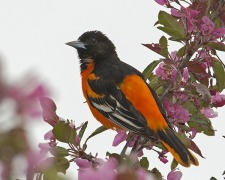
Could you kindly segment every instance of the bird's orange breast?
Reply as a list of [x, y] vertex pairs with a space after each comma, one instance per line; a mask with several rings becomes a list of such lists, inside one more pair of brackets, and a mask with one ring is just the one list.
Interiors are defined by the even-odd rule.
[[88, 83], [88, 79], [90, 80], [94, 80], [98, 78], [92, 72], [94, 68], [94, 63], [89, 63], [91, 64], [88, 64], [86, 69], [81, 72], [82, 84], [82, 88], [83, 94], [94, 117], [102, 124], [107, 128], [114, 129], [122, 130], [121, 127], [120, 127], [113, 123], [99, 112], [97, 109], [92, 106], [87, 96], [87, 94], [93, 98], [103, 98], [104, 96], [105, 95], [98, 94], [91, 89]]

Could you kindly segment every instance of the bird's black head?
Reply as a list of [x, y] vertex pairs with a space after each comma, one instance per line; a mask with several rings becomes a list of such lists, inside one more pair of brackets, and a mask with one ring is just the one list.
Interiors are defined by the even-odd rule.
[[116, 55], [116, 52], [114, 44], [101, 32], [99, 31], [90, 31], [86, 32], [79, 37], [77, 41], [74, 41], [66, 43], [68, 45], [73, 47], [77, 49], [79, 58], [82, 60], [87, 59], [93, 59], [94, 61], [98, 61], [106, 59], [111, 56]]

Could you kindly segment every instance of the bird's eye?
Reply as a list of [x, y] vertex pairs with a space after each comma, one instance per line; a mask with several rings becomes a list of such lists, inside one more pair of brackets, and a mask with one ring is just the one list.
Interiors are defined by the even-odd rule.
[[94, 38], [90, 39], [90, 43], [93, 44], [97, 43], [96, 42], [96, 39], [92, 39]]

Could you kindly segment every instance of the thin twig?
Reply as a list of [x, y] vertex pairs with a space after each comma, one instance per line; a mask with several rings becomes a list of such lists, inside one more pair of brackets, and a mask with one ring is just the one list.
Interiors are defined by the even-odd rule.
[[220, 0], [219, 3], [219, 4], [215, 12], [212, 16], [211, 20], [214, 21], [215, 21], [215, 20], [219, 15], [223, 9], [224, 5], [225, 5], [225, 1], [224, 0]]

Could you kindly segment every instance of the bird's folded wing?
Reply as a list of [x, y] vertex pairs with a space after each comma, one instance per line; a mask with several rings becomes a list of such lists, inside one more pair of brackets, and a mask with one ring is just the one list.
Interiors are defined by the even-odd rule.
[[[148, 128], [146, 119], [143, 116], [133, 105], [126, 97], [122, 91], [119, 86], [111, 82], [108, 82], [99, 78], [95, 79], [94, 81], [93, 77], [91, 80], [88, 80], [88, 84], [89, 88], [87, 90], [87, 96], [92, 106], [95, 108], [102, 114], [111, 121], [124, 129], [149, 138], [151, 137], [154, 138], [155, 134], [154, 132], [153, 132]], [[93, 96], [93, 92], [95, 92], [95, 96]], [[100, 96], [96, 96], [97, 93]]]

